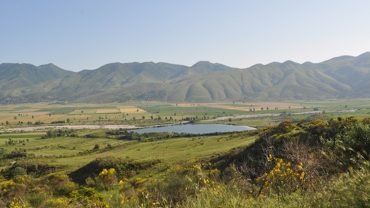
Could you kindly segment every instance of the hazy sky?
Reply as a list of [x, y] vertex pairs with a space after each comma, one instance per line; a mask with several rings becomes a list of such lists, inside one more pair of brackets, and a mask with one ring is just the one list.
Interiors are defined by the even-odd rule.
[[258, 63], [291, 60], [299, 62], [309, 61], [318, 62], [339, 55], [357, 55], [370, 50], [370, 0], [213, 0], [115, 0], [0, 0], [0, 62], [32, 63], [38, 65], [52, 62], [61, 67], [69, 70], [92, 69], [111, 62], [141, 62], [145, 61], [166, 62], [191, 65], [200, 60], [206, 60], [243, 68]]

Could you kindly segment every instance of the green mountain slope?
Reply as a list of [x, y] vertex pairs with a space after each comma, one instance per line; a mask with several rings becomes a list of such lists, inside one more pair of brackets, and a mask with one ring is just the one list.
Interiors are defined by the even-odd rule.
[[46, 97], [51, 88], [57, 84], [62, 78], [66, 76], [76, 74], [73, 72], [67, 71], [60, 68], [52, 64], [48, 64], [39, 66], [35, 66], [30, 64], [17, 64], [5, 63], [0, 65], [0, 103], [15, 102], [36, 102], [42, 99], [47, 99], [41, 97]]
[[290, 61], [280, 63], [274, 62], [266, 65], [258, 64], [245, 69], [239, 69], [203, 61], [197, 63], [189, 67], [181, 65], [148, 62], [140, 63], [111, 63], [94, 70], [85, 70], [78, 72], [69, 72], [51, 64], [39, 66], [35, 66], [28, 64], [0, 64], [0, 103], [19, 102], [58, 101], [98, 102], [116, 102], [132, 100], [152, 100], [176, 102], [186, 101], [191, 102], [203, 102], [249, 100], [272, 100], [305, 99], [352, 98], [370, 97], [370, 52], [355, 57], [351, 56], [342, 56], [319, 63], [312, 63], [308, 62], [301, 64]]

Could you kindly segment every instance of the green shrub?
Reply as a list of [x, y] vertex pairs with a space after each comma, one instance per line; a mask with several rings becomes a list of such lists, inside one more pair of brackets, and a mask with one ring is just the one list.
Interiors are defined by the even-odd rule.
[[17, 176], [27, 175], [25, 174], [27, 174], [27, 170], [24, 168], [20, 167], [16, 167], [10, 170], [10, 177], [13, 178]]
[[42, 206], [46, 200], [50, 199], [50, 196], [48, 194], [44, 193], [32, 193], [27, 196], [27, 200], [31, 206], [32, 207], [42, 207]]
[[61, 174], [51, 174], [42, 179], [42, 183], [47, 184], [50, 188], [54, 195], [60, 196], [63, 195], [67, 195], [77, 188], [77, 185], [73, 182], [71, 180], [68, 176], [69, 175]]

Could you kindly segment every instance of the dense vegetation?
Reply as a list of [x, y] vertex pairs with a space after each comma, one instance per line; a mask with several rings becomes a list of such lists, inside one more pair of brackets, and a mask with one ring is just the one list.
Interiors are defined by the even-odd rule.
[[[245, 147], [241, 146], [226, 153], [200, 158], [196, 160], [179, 160], [175, 162], [167, 163], [161, 160], [132, 160], [127, 158], [109, 157], [98, 158], [72, 171], [63, 171], [62, 167], [48, 165], [36, 160], [29, 160], [25, 163], [23, 158], [15, 159], [11, 165], [1, 171], [0, 190], [1, 207], [185, 207], [189, 208], [196, 207], [369, 207], [370, 179], [369, 171], [370, 135], [370, 124], [369, 119], [358, 120], [350, 117], [345, 118], [308, 120], [299, 122], [283, 122], [276, 126], [258, 130], [255, 142]], [[244, 133], [235, 133], [221, 137], [216, 137], [212, 140], [223, 138], [225, 143], [235, 138], [252, 136]], [[154, 146], [154, 142], [145, 142], [141, 144]], [[179, 140], [171, 138], [158, 142], [163, 142]], [[50, 139], [65, 139], [62, 137]], [[115, 131], [107, 133], [113, 135]]]

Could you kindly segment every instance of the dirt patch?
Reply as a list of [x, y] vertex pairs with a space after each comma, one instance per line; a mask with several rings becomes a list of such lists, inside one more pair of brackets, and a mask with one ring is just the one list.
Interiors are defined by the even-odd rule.
[[43, 131], [51, 129], [133, 129], [137, 128], [136, 126], [132, 125], [61, 125], [59, 126], [32, 126], [26, 127], [12, 128], [6, 129], [6, 131], [11, 132], [18, 132], [22, 131], [26, 132], [39, 131]]
[[108, 109], [97, 109], [96, 112], [98, 114], [103, 114], [116, 113], [120, 113], [120, 110], [115, 108], [110, 108]]
[[294, 103], [278, 102], [249, 102], [247, 103], [240, 103], [236, 104], [224, 103], [182, 103], [176, 104], [176, 106], [183, 107], [196, 107], [200, 106], [217, 108], [230, 110], [249, 111], [253, 109], [256, 111], [265, 110], [270, 109], [268, 110], [283, 109], [296, 109], [303, 108], [303, 106], [299, 104]]
[[135, 106], [121, 106], [119, 109], [120, 112], [123, 113], [143, 113], [146, 111], [142, 109]]

